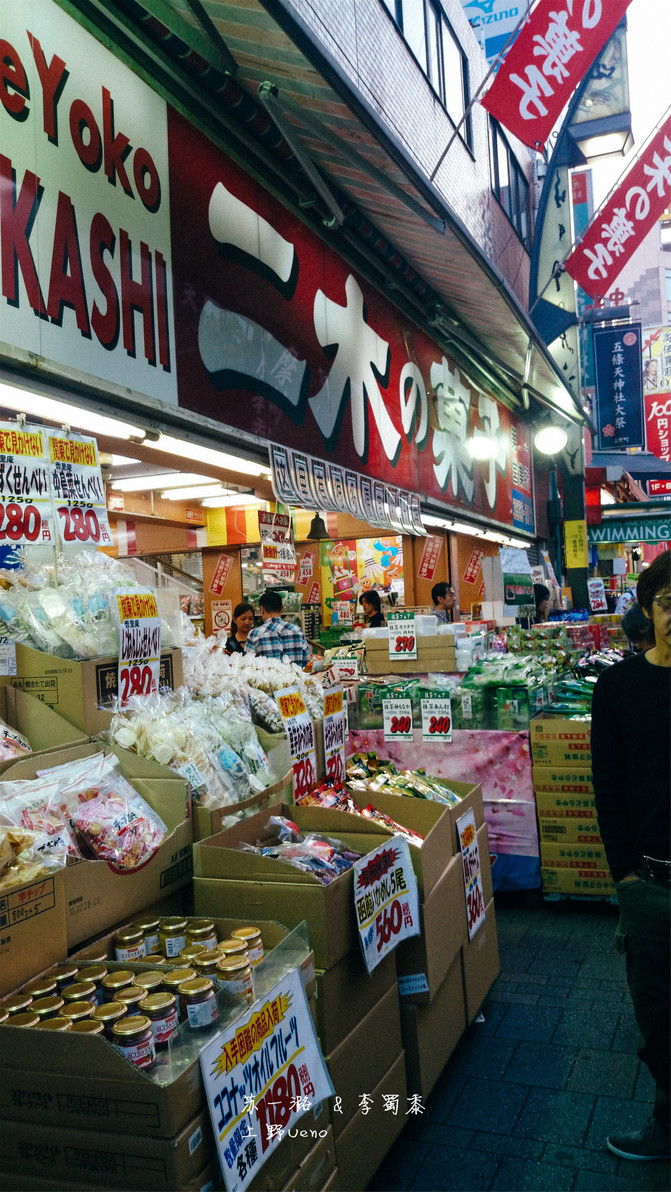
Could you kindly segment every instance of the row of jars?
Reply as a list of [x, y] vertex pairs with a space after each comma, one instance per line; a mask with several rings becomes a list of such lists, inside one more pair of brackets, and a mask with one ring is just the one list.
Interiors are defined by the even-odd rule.
[[[192, 956], [203, 950], [215, 951], [219, 943], [213, 920], [173, 916], [161, 918], [146, 916], [136, 920], [116, 933], [114, 940], [115, 959], [120, 962], [134, 961], [158, 955], [171, 962], [184, 954], [184, 949], [191, 949]], [[251, 964], [258, 964], [263, 958], [263, 944], [260, 929], [253, 927], [243, 927], [232, 932], [232, 936], [242, 940], [246, 947]]]

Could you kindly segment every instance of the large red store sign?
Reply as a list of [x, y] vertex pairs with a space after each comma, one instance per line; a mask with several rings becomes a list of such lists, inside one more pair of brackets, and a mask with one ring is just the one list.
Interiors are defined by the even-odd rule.
[[[435, 344], [351, 270], [341, 258], [174, 111], [169, 111], [173, 261], [179, 405], [251, 434], [369, 474], [388, 483], [465, 508], [505, 524], [533, 532], [530, 470], [523, 479], [528, 505], [520, 517], [513, 517], [513, 464], [529, 432], [490, 396], [473, 390]], [[497, 442], [495, 459], [475, 463], [467, 440], [486, 434]], [[514, 486], [519, 497], [520, 479], [516, 475]]]

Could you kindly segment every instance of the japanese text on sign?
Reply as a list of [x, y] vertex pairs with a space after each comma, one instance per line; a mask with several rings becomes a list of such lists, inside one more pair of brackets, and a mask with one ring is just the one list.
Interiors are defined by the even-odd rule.
[[72, 434], [66, 437], [48, 434], [50, 478], [57, 515], [57, 526], [62, 550], [76, 550], [86, 547], [110, 546], [113, 542], [108, 520], [105, 490], [99, 462], [97, 445], [94, 439]]
[[200, 1060], [208, 1107], [227, 1192], [243, 1192], [276, 1149], [283, 1137], [312, 1107], [334, 1093], [321, 1053], [298, 969], [292, 969], [268, 994], [212, 1041], [201, 1053]]
[[438, 697], [422, 697], [420, 701], [422, 724], [422, 740], [428, 742], [443, 741], [449, 744], [452, 740], [452, 718], [451, 701], [448, 695]]
[[37, 543], [54, 544], [52, 521], [51, 489], [45, 433], [41, 427], [26, 427], [21, 429], [15, 425], [0, 422], [0, 544], [19, 546]]
[[415, 629], [415, 617], [413, 612], [391, 613], [388, 618], [389, 648], [389, 658], [398, 659], [417, 660], [417, 639]]
[[608, 610], [605, 593], [605, 588], [603, 579], [591, 579], [587, 581], [588, 596], [590, 607], [593, 612], [607, 612]]
[[394, 836], [390, 842], [382, 845], [359, 860], [354, 867], [354, 900], [360, 942], [368, 971], [372, 972], [382, 959], [403, 940], [420, 933], [417, 883], [412, 864], [409, 845], [401, 836]]
[[317, 780], [315, 743], [314, 726], [300, 690], [296, 687], [284, 689], [276, 693], [276, 700], [282, 716], [287, 734], [292, 765], [292, 783], [294, 800], [298, 802], [313, 788]]
[[222, 553], [219, 556], [209, 588], [210, 592], [216, 595], [221, 595], [224, 589], [234, 561], [232, 557]]
[[343, 692], [342, 687], [335, 687], [325, 692], [324, 699], [324, 708], [323, 729], [325, 768], [326, 777], [337, 782], [345, 782], [345, 718], [343, 706]]
[[120, 633], [119, 648], [118, 681], [119, 701], [122, 708], [133, 697], [153, 693], [158, 690], [161, 647], [161, 622], [155, 593], [148, 589], [139, 589], [129, 593], [117, 592], [116, 599]]
[[436, 536], [428, 536], [425, 541], [416, 577], [430, 581], [434, 579], [436, 566], [442, 547], [442, 539]]
[[485, 908], [477, 834], [473, 809], [456, 821], [462, 859], [469, 938], [473, 938], [485, 920]]
[[412, 703], [410, 699], [392, 699], [382, 698], [384, 741], [394, 741], [408, 739], [412, 740], [413, 730]]

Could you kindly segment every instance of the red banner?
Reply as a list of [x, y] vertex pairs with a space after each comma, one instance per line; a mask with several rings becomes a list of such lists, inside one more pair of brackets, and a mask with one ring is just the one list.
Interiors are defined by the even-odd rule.
[[663, 393], [645, 393], [644, 398], [644, 409], [646, 442], [647, 450], [661, 460], [671, 461], [670, 437], [671, 421], [671, 395], [668, 391]]
[[619, 186], [593, 220], [581, 241], [566, 262], [566, 270], [594, 300], [607, 295], [614, 282], [635, 251], [671, 202], [671, 115], [632, 166]]
[[560, 9], [558, 0], [540, 0], [527, 23], [522, 29], [499, 69], [494, 82], [481, 103], [498, 121], [529, 147], [542, 150], [567, 101], [622, 18], [632, 0], [564, 0]]
[[436, 567], [442, 546], [442, 539], [436, 536], [428, 536], [425, 541], [421, 558], [417, 574], [418, 578], [429, 580], [429, 581], [434, 579]]

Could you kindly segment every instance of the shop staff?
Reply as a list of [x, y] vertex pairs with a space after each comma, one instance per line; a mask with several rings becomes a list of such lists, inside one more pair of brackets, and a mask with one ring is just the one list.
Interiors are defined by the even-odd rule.
[[245, 654], [254, 653], [259, 656], [281, 659], [285, 657], [303, 667], [307, 665], [310, 657], [310, 649], [302, 629], [296, 625], [282, 620], [282, 598], [279, 592], [268, 589], [261, 597], [259, 602], [262, 625], [251, 630], [247, 638], [244, 650]]
[[367, 619], [367, 627], [371, 628], [375, 628], [384, 626], [385, 620], [381, 610], [380, 596], [376, 590], [368, 590], [360, 595], [359, 600], [362, 606], [364, 614]]
[[245, 644], [254, 622], [254, 611], [252, 605], [246, 602], [241, 602], [235, 607], [232, 619], [231, 632], [226, 641], [226, 650], [230, 653], [244, 653]]
[[669, 731], [671, 716], [671, 551], [666, 550], [641, 574], [637, 586], [638, 602], [654, 628], [655, 646], [605, 669], [596, 683], [593, 700], [591, 737], [593, 780], [598, 821], [610, 871], [615, 882], [620, 916], [614, 944], [625, 955], [627, 980], [642, 1041], [638, 1053], [649, 1069], [656, 1085], [652, 1115], [640, 1130], [607, 1137], [607, 1147], [619, 1157], [634, 1160], [669, 1160], [670, 1071], [670, 970], [671, 892], [670, 805], [671, 797]]
[[447, 582], [439, 582], [432, 587], [431, 594], [434, 607], [434, 611], [439, 623], [447, 623], [452, 619], [451, 615], [456, 603], [456, 597], [453, 589]]

